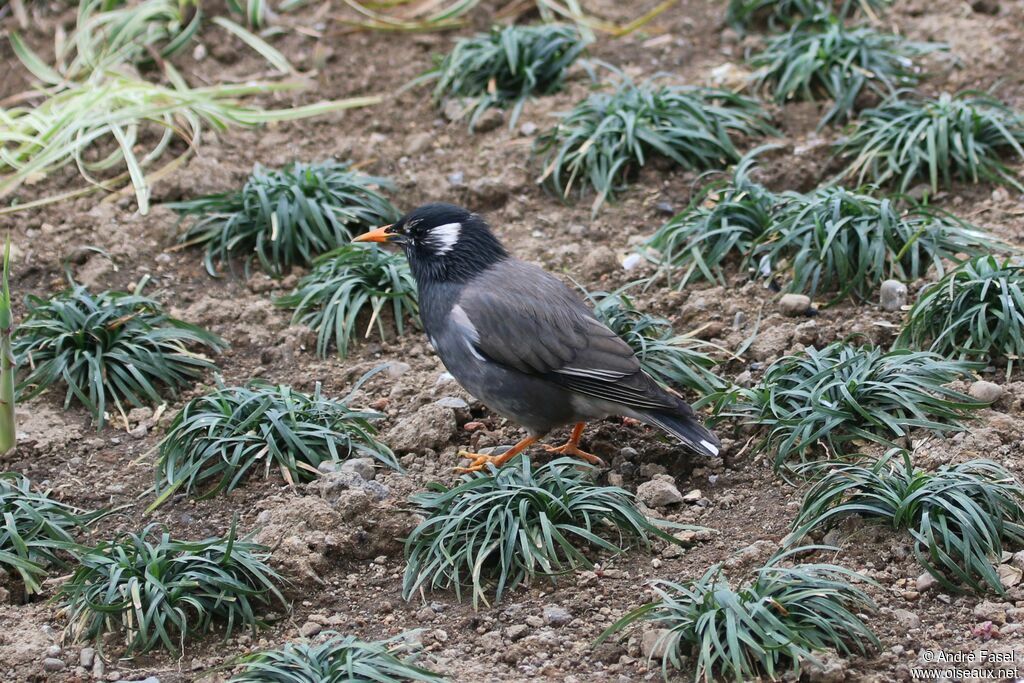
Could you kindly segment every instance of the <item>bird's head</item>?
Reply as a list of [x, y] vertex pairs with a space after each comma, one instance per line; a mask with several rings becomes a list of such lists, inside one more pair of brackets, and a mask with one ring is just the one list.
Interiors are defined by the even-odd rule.
[[466, 281], [492, 264], [505, 258], [509, 255], [481, 217], [455, 205], [440, 203], [434, 203], [421, 206], [408, 213], [394, 224], [378, 228], [355, 238], [354, 242], [370, 242], [393, 243], [403, 246], [413, 272], [420, 283], [427, 280], [457, 282]]

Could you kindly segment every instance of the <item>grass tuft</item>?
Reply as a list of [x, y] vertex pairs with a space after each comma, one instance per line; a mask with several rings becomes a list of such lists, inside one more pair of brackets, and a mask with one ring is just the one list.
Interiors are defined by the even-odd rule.
[[288, 643], [283, 648], [254, 653], [241, 658], [242, 671], [229, 679], [227, 683], [295, 683], [299, 681], [314, 681], [326, 683], [342, 683], [348, 681], [374, 681], [378, 683], [395, 683], [444, 681], [440, 675], [414, 664], [418, 648], [411, 644], [410, 634], [400, 634], [387, 640], [368, 642], [327, 630], [319, 636], [325, 639], [318, 644], [306, 643]]
[[961, 423], [971, 412], [987, 405], [947, 386], [952, 380], [971, 377], [976, 364], [949, 360], [937, 354], [899, 349], [888, 352], [869, 346], [856, 346], [843, 342], [836, 342], [822, 349], [809, 348], [797, 354], [784, 356], [769, 366], [757, 386], [750, 389], [735, 388], [718, 396], [717, 412], [743, 418], [747, 423], [760, 427], [765, 434], [755, 449], [773, 453], [776, 471], [782, 470], [794, 456], [802, 461], [822, 447], [830, 453], [847, 454], [849, 443], [867, 441], [895, 447], [895, 439], [906, 438], [911, 429], [926, 429], [941, 433], [963, 429]]
[[726, 16], [726, 22], [740, 32], [753, 25], [766, 25], [771, 28], [790, 26], [800, 21], [834, 15], [842, 19], [862, 14], [873, 19], [887, 9], [893, 0], [729, 0]]
[[595, 315], [631, 347], [640, 361], [642, 369], [659, 382], [674, 388], [685, 387], [705, 396], [725, 388], [725, 382], [712, 372], [718, 361], [708, 353], [723, 350], [718, 346], [689, 336], [676, 334], [668, 320], [649, 315], [637, 309], [632, 300], [625, 292], [632, 285], [628, 285], [612, 293], [602, 292], [585, 293], [593, 306]]
[[909, 313], [906, 323], [897, 341], [897, 345], [928, 349], [942, 355], [996, 362], [1006, 365], [1007, 379], [1011, 375], [1015, 364], [1024, 356], [1024, 266], [998, 260], [995, 256], [987, 255], [965, 262], [923, 291]]
[[994, 462], [983, 460], [943, 465], [931, 472], [915, 468], [907, 452], [903, 451], [900, 459], [892, 453], [874, 463], [833, 462], [822, 468], [825, 474], [805, 493], [800, 511], [794, 522], [791, 540], [798, 540], [812, 530], [828, 528], [851, 516], [880, 521], [896, 529], [907, 529], [914, 539], [914, 553], [922, 566], [947, 589], [960, 592], [964, 583], [976, 592], [992, 591], [1005, 594], [997, 569], [1005, 547], [1024, 544], [1024, 489], [1009, 471]]
[[[298, 82], [223, 84], [192, 88], [168, 62], [164, 64], [168, 85], [154, 83], [124, 73], [116, 66], [95, 71], [84, 81], [70, 81], [26, 49], [15, 53], [43, 86], [26, 95], [9, 98], [14, 101], [30, 100], [34, 105], [0, 108], [0, 198], [7, 197], [26, 183], [34, 183], [69, 166], [76, 167], [86, 186], [3, 208], [0, 214], [35, 207], [101, 190], [117, 193], [129, 186], [134, 190], [140, 213], [148, 213], [152, 185], [184, 163], [190, 153], [200, 147], [206, 129], [223, 131], [233, 126], [253, 127], [267, 122], [295, 120], [378, 103], [380, 97], [362, 97], [322, 102], [279, 110], [265, 110], [253, 104], [250, 98], [302, 87]], [[187, 142], [181, 155], [173, 155], [175, 138]], [[170, 155], [173, 159], [156, 169], [157, 161]]]
[[878, 199], [874, 195], [851, 192], [839, 186], [828, 186], [807, 194], [787, 193], [781, 195], [774, 227], [752, 251], [761, 273], [791, 272], [792, 278], [787, 290], [815, 295], [820, 292], [834, 292], [833, 303], [852, 295], [864, 300], [874, 297], [879, 283], [888, 278], [910, 281], [923, 277], [933, 268], [941, 277], [946, 269], [944, 261], [958, 261], [985, 253], [1002, 246], [995, 238], [946, 212], [911, 202], [904, 208], [899, 207], [895, 198]]
[[156, 59], [169, 59], [183, 50], [197, 33], [203, 22], [203, 12], [198, 0], [144, 0], [136, 4], [113, 7], [105, 0], [84, 0], [79, 4], [75, 30], [64, 40], [56, 43], [56, 61], [65, 77], [71, 79], [86, 77], [92, 72], [125, 62], [140, 64], [151, 63]]
[[470, 130], [487, 108], [512, 106], [509, 127], [514, 126], [527, 100], [534, 95], [549, 95], [562, 89], [567, 69], [584, 53], [587, 42], [575, 26], [548, 24], [547, 25], [494, 27], [490, 32], [458, 40], [455, 47], [429, 75], [438, 79], [433, 98], [438, 101], [448, 97], [464, 97], [475, 98], [469, 121]]
[[653, 260], [659, 265], [659, 274], [680, 290], [692, 282], [704, 280], [725, 284], [723, 265], [730, 260], [746, 262], [754, 244], [773, 226], [773, 211], [779, 200], [777, 195], [751, 179], [750, 175], [755, 168], [756, 155], [766, 147], [749, 152], [735, 167], [729, 179], [709, 184], [691, 203], [687, 209], [673, 217], [645, 242], [645, 249], [657, 252]]
[[[343, 0], [346, 5], [360, 15], [360, 19], [339, 19], [344, 23], [363, 29], [392, 32], [424, 32], [449, 30], [464, 27], [469, 21], [467, 15], [481, 5], [481, 0], [439, 0], [423, 3], [411, 3], [406, 0], [393, 0], [389, 2], [371, 2], [367, 0]], [[585, 11], [577, 0], [528, 0], [507, 5], [495, 15], [495, 19], [512, 20], [527, 12], [535, 10], [543, 22], [565, 21], [572, 22], [584, 34], [600, 31], [616, 37], [621, 37], [639, 29], [676, 4], [678, 0], [663, 0], [643, 14], [622, 25], [613, 24]]]
[[559, 124], [538, 136], [535, 153], [543, 158], [542, 180], [566, 199], [574, 193], [581, 195], [589, 188], [598, 193], [591, 206], [594, 212], [624, 188], [631, 174], [657, 156], [668, 158], [686, 170], [704, 170], [721, 168], [740, 159], [735, 138], [761, 136], [773, 133], [765, 112], [757, 101], [729, 91], [689, 86], [658, 85], [654, 80], [637, 85], [623, 75], [612, 92], [597, 92], [575, 106], [571, 111], [561, 114]]
[[252, 258], [257, 259], [263, 271], [278, 278], [294, 266], [308, 267], [318, 255], [349, 243], [353, 237], [374, 227], [397, 220], [399, 212], [376, 188], [391, 188], [389, 180], [353, 172], [348, 163], [328, 161], [316, 164], [292, 163], [280, 169], [266, 169], [258, 164], [240, 191], [211, 195], [167, 205], [181, 216], [195, 218], [180, 240], [188, 245], [206, 245], [206, 271], [216, 276], [215, 262], [222, 262], [236, 256], [245, 257], [247, 274]]
[[618, 487], [602, 487], [591, 482], [589, 474], [594, 468], [575, 459], [560, 458], [536, 468], [527, 457], [517, 456], [499, 469], [464, 475], [458, 485], [450, 489], [438, 483], [429, 484], [430, 491], [414, 495], [410, 503], [424, 519], [411, 533], [405, 543], [406, 568], [403, 581], [403, 594], [407, 600], [423, 588], [452, 589], [461, 602], [464, 588], [471, 588], [474, 609], [493, 591], [495, 602], [523, 583], [542, 576], [554, 581], [556, 575], [594, 566], [583, 551], [587, 549], [619, 554], [632, 542], [649, 548], [655, 537], [671, 541], [672, 537], [643, 516], [636, 507], [633, 495]]
[[344, 400], [333, 400], [322, 396], [319, 382], [311, 395], [296, 391], [287, 386], [253, 382], [243, 387], [224, 387], [189, 401], [175, 417], [159, 447], [156, 490], [159, 496], [151, 507], [155, 508], [181, 487], [187, 494], [212, 485], [200, 498], [231, 492], [251, 471], [263, 469], [265, 478], [274, 466], [289, 485], [315, 478], [321, 462], [338, 462], [353, 457], [372, 457], [389, 467], [400, 469], [391, 450], [375, 438], [376, 430], [371, 422], [383, 416], [379, 412], [351, 410]]
[[226, 639], [238, 628], [250, 628], [253, 632], [266, 625], [256, 611], [269, 609], [275, 599], [284, 605], [284, 599], [275, 584], [282, 579], [267, 563], [269, 548], [235, 537], [234, 527], [226, 537], [195, 541], [176, 540], [153, 524], [140, 533], [124, 533], [109, 541], [104, 541], [81, 555], [78, 568], [57, 594], [69, 618], [69, 631], [76, 640], [98, 640], [107, 633], [122, 632], [129, 654], [140, 654], [161, 646], [170, 652], [179, 652], [186, 641], [211, 631], [215, 625], [223, 625]]
[[933, 193], [940, 188], [950, 188], [955, 180], [969, 183], [990, 182], [1006, 184], [1024, 192], [1024, 184], [1001, 160], [1002, 155], [1013, 155], [1024, 161], [1024, 117], [993, 97], [983, 93], [965, 92], [954, 95], [944, 93], [934, 98], [903, 91], [887, 99], [877, 107], [864, 111], [851, 133], [838, 143], [837, 152], [851, 159], [844, 173], [863, 182], [867, 179], [879, 184], [892, 184], [904, 193], [916, 182], [928, 183]]
[[342, 359], [347, 355], [350, 343], [358, 337], [359, 318], [364, 314], [370, 315], [364, 336], [368, 337], [375, 325], [381, 338], [387, 338], [381, 311], [390, 304], [397, 333], [403, 335], [406, 317], [415, 316], [418, 310], [415, 281], [402, 254], [388, 252], [373, 245], [345, 245], [318, 258], [312, 270], [300, 279], [295, 291], [276, 300], [278, 306], [295, 309], [292, 323], [308, 326], [317, 332], [317, 354], [326, 357], [332, 341]]
[[911, 59], [943, 47], [936, 44], [910, 42], [898, 35], [878, 32], [868, 27], [846, 27], [838, 17], [800, 22], [785, 34], [769, 38], [764, 49], [748, 58], [751, 65], [755, 70], [755, 88], [760, 91], [767, 91], [776, 103], [781, 104], [793, 100], [831, 100], [832, 104], [819, 122], [819, 127], [848, 120], [866, 95], [885, 98], [901, 87], [915, 85], [919, 79]]
[[106, 291], [94, 296], [82, 284], [48, 299], [29, 295], [26, 300], [27, 312], [15, 335], [13, 349], [23, 375], [17, 387], [21, 399], [29, 399], [60, 383], [66, 386], [64, 408], [76, 400], [88, 409], [99, 426], [106, 424], [108, 408], [115, 408], [124, 416], [126, 404], [139, 407], [163, 402], [166, 392], [172, 395], [215, 366], [209, 358], [190, 349], [197, 346], [216, 351], [225, 346], [224, 342], [210, 332], [167, 315], [156, 301], [140, 294], [144, 280], [134, 293]]
[[638, 622], [649, 622], [665, 631], [655, 648], [665, 652], [661, 659], [663, 676], [668, 680], [669, 668], [682, 669], [684, 656], [692, 656], [696, 681], [753, 680], [765, 675], [775, 681], [789, 668], [797, 679], [804, 660], [813, 660], [815, 652], [833, 649], [844, 655], [865, 654], [881, 645], [859, 613], [875, 608], [869, 596], [850, 581], [869, 581], [849, 570], [832, 564], [799, 564], [787, 568], [779, 563], [793, 554], [820, 548], [811, 546], [775, 555], [765, 566], [757, 570], [752, 582], [735, 589], [723, 574], [722, 564], [715, 564], [697, 580], [682, 583], [660, 580], [652, 583], [657, 599], [626, 614], [601, 635], [602, 640]]
[[58, 552], [64, 550], [73, 550], [79, 547], [72, 535], [73, 530], [83, 529], [107, 513], [103, 512], [88, 513], [51, 498], [48, 492], [34, 492], [28, 479], [16, 472], [0, 473], [0, 518], [4, 519], [0, 531], [0, 568], [18, 573], [28, 594], [40, 592], [42, 580], [51, 566], [64, 568], [68, 566]]

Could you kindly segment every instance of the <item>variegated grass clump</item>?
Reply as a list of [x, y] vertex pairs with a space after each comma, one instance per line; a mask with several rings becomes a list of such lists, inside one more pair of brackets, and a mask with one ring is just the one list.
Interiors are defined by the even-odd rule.
[[371, 457], [389, 467], [400, 469], [391, 449], [377, 439], [373, 422], [382, 417], [380, 413], [351, 409], [346, 399], [334, 400], [322, 395], [319, 383], [311, 395], [296, 391], [287, 386], [253, 382], [242, 387], [224, 387], [189, 401], [175, 417], [158, 447], [157, 478], [156, 489], [159, 496], [150, 508], [155, 508], [180, 488], [186, 493], [200, 492], [202, 498], [232, 491], [250, 473], [262, 471], [266, 477], [273, 468], [291, 485], [318, 477], [320, 463], [342, 461], [352, 457]]
[[238, 661], [243, 670], [229, 679], [228, 683], [342, 683], [354, 681], [371, 681], [375, 683], [442, 683], [443, 676], [415, 664], [419, 648], [413, 644], [412, 633], [398, 635], [386, 640], [370, 642], [328, 631], [319, 635], [318, 642], [287, 643], [282, 648], [262, 651], [244, 656]]
[[863, 112], [850, 133], [837, 143], [837, 152], [847, 159], [848, 165], [844, 173], [862, 183], [868, 180], [905, 192], [918, 183], [926, 183], [933, 193], [959, 182], [973, 183], [990, 182], [1005, 184], [1024, 192], [1024, 184], [1006, 160], [1024, 161], [1024, 116], [990, 94], [968, 91], [952, 95], [944, 92], [936, 98], [902, 90], [875, 107]]
[[924, 289], [913, 306], [897, 341], [897, 345], [926, 349], [946, 356], [1005, 364], [1008, 379], [1024, 355], [1024, 265], [1009, 259], [1000, 259], [993, 255], [984, 255], [964, 263]]
[[757, 385], [749, 389], [735, 388], [713, 396], [717, 414], [734, 416], [759, 429], [760, 438], [753, 447], [772, 456], [777, 471], [790, 468], [794, 459], [804, 462], [821, 458], [823, 454], [847, 454], [853, 445], [867, 441], [891, 447], [908, 438], [912, 430], [929, 430], [940, 434], [964, 429], [963, 423], [975, 411], [988, 405], [948, 386], [954, 380], [971, 378], [980, 365], [948, 359], [935, 353], [896, 349], [891, 351], [844, 342], [836, 342], [822, 349], [810, 348], [775, 360], [766, 370]]
[[224, 342], [211, 332], [169, 316], [155, 300], [141, 295], [144, 280], [133, 293], [108, 291], [93, 295], [85, 286], [78, 285], [49, 299], [35, 296], [26, 297], [27, 314], [15, 334], [13, 348], [22, 375], [16, 389], [24, 401], [61, 385], [65, 387], [64, 408], [76, 401], [86, 407], [99, 427], [107, 421], [109, 410], [117, 409], [127, 423], [125, 407], [158, 404], [215, 367], [213, 361], [197, 350], [217, 351], [225, 347]]
[[364, 336], [368, 337], [375, 327], [381, 338], [386, 338], [384, 311], [390, 307], [392, 321], [399, 335], [403, 334], [408, 318], [416, 318], [418, 307], [415, 280], [403, 255], [381, 249], [374, 245], [350, 244], [317, 258], [312, 270], [300, 279], [295, 291], [276, 300], [275, 305], [294, 309], [293, 324], [308, 326], [317, 332], [317, 353], [325, 358], [333, 344], [340, 357], [345, 358], [351, 343], [360, 337], [361, 320], [367, 318]]
[[19, 576], [27, 594], [41, 593], [43, 581], [51, 568], [68, 569], [68, 553], [75, 554], [82, 547], [75, 541], [74, 532], [85, 529], [108, 512], [86, 512], [57, 500], [47, 491], [35, 491], [26, 477], [14, 472], [0, 473], [0, 519], [4, 520], [0, 528], [0, 567]]
[[511, 107], [508, 126], [513, 127], [529, 97], [549, 95], [561, 89], [568, 69], [583, 53], [588, 42], [573, 25], [542, 24], [535, 26], [519, 26], [495, 27], [488, 33], [460, 39], [453, 49], [429, 75], [438, 79], [433, 93], [436, 101], [452, 97], [471, 97], [470, 130], [487, 109]]
[[562, 573], [594, 566], [587, 551], [619, 554], [632, 544], [648, 548], [655, 539], [679, 542], [644, 516], [636, 506], [633, 495], [618, 487], [594, 485], [589, 476], [594, 467], [571, 458], [561, 458], [536, 467], [527, 457], [517, 456], [497, 470], [467, 474], [451, 489], [437, 483], [429, 485], [429, 491], [411, 497], [414, 510], [425, 518], [405, 539], [406, 568], [403, 581], [403, 595], [409, 600], [422, 589], [453, 589], [458, 600], [468, 588], [474, 607], [487, 603], [489, 593], [497, 601], [520, 585], [541, 577], [553, 581]]
[[657, 599], [626, 614], [602, 634], [600, 641], [638, 623], [647, 623], [664, 630], [654, 649], [660, 652], [662, 674], [668, 681], [670, 670], [693, 666], [695, 683], [730, 680], [739, 683], [765, 677], [777, 681], [788, 669], [796, 680], [806, 662], [815, 660], [815, 652], [834, 650], [842, 655], [866, 654], [880, 647], [880, 642], [860, 615], [876, 607], [867, 593], [854, 582], [873, 582], [838, 565], [813, 563], [783, 564], [797, 553], [829, 548], [809, 546], [776, 554], [766, 565], [755, 571], [752, 580], [738, 586], [725, 577], [722, 564], [715, 564], [697, 580], [682, 582], [659, 580], [651, 583]]
[[598, 92], [579, 103], [570, 111], [559, 115], [559, 122], [538, 137], [534, 153], [540, 157], [543, 170], [540, 180], [564, 198], [592, 191], [597, 194], [591, 206], [594, 212], [624, 189], [633, 173], [657, 156], [669, 159], [682, 168], [699, 171], [724, 167], [742, 158], [737, 146], [740, 138], [757, 137], [774, 133], [765, 111], [757, 101], [730, 91], [690, 86], [664, 85], [652, 80], [637, 85], [622, 75], [612, 92]]
[[296, 162], [277, 169], [268, 169], [257, 164], [241, 190], [174, 202], [167, 205], [181, 216], [193, 220], [181, 237], [182, 244], [205, 246], [205, 266], [211, 275], [217, 275], [216, 264], [237, 257], [244, 259], [247, 274], [254, 259], [267, 274], [278, 278], [294, 266], [307, 267], [321, 254], [346, 245], [357, 235], [374, 227], [396, 221], [401, 215], [381, 191], [392, 189], [391, 181], [352, 170], [350, 163], [330, 161], [310, 164]]
[[954, 464], [946, 464], [931, 472], [914, 467], [908, 451], [892, 451], [879, 460], [858, 459], [820, 463], [813, 468], [820, 476], [806, 492], [788, 542], [797, 542], [813, 530], [831, 528], [846, 518], [854, 517], [880, 522], [893, 528], [907, 530], [914, 539], [914, 553], [920, 563], [945, 589], [960, 592], [966, 587], [978, 593], [991, 592], [1006, 594], [997, 568], [1005, 550], [1024, 546], [1024, 485], [1005, 468], [988, 460], [975, 460]]

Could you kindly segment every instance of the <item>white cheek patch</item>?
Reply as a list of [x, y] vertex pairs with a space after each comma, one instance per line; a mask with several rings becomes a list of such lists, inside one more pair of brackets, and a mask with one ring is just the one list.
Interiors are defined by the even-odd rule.
[[457, 222], [440, 225], [430, 230], [429, 237], [429, 241], [431, 245], [438, 254], [445, 254], [452, 250], [459, 240], [462, 224]]

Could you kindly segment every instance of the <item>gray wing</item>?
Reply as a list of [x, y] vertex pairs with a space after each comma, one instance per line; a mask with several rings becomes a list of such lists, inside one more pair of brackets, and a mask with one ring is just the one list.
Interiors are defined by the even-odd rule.
[[510, 259], [480, 275], [462, 293], [452, 311], [451, 319], [465, 336], [467, 341], [481, 356], [524, 373], [544, 377], [569, 389], [592, 397], [641, 409], [675, 408], [679, 403], [642, 371], [638, 360], [630, 347], [595, 316], [562, 282], [535, 266]]

